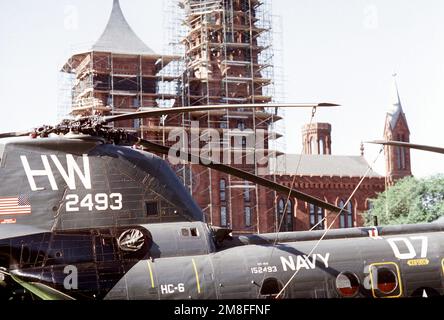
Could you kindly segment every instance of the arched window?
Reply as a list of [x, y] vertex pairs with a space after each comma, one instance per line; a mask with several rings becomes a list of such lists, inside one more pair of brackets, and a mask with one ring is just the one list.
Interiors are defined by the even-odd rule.
[[293, 229], [293, 205], [291, 200], [289, 200], [287, 204], [287, 213], [286, 217], [287, 221], [286, 220], [287, 226], [287, 231], [292, 231]]
[[311, 227], [312, 229], [315, 225], [318, 230], [324, 229], [324, 224], [325, 220], [323, 220], [324, 218], [324, 213], [325, 215], [324, 209], [316, 206], [312, 204], [309, 204], [310, 228]]
[[[353, 207], [351, 199], [350, 201], [347, 205], [345, 209], [345, 211], [341, 212], [340, 217], [340, 228], [351, 228], [354, 226], [353, 215]], [[339, 205], [340, 208], [344, 208], [345, 201], [344, 200], [340, 200]]]
[[368, 212], [371, 212], [373, 209], [374, 205], [372, 199], [367, 199], [367, 208]]
[[310, 154], [317, 154], [317, 150], [315, 140], [312, 136], [310, 139]]
[[[340, 217], [340, 228], [346, 228], [345, 216], [345, 212], [341, 212]], [[344, 208], [345, 201], [341, 200], [340, 199], [339, 206], [341, 209]]]
[[347, 205], [347, 212], [348, 210], [347, 217], [347, 227], [350, 228], [354, 227], [353, 214], [353, 208], [351, 200]]
[[251, 198], [250, 195], [250, 191], [249, 184], [246, 180], [245, 182], [244, 195], [244, 201], [246, 202], [250, 202]]
[[244, 131], [245, 129], [245, 122], [243, 121], [239, 121], [238, 124], [238, 128], [240, 131]]
[[251, 220], [251, 207], [248, 206], [244, 208], [245, 220], [245, 225], [246, 227], [250, 227], [252, 223], [251, 222], [252, 218]]
[[242, 136], [242, 147], [246, 147], [247, 145], [247, 138], [244, 136]]
[[324, 148], [324, 141], [325, 140], [321, 139], [319, 141], [319, 154], [323, 155], [324, 153], [325, 155]]
[[402, 169], [401, 164], [401, 147], [396, 147], [395, 146], [396, 150], [397, 169]]
[[280, 199], [278, 203], [278, 219], [277, 224], [280, 232], [284, 230], [284, 226], [285, 222], [282, 221], [282, 217], [284, 210], [284, 200], [282, 199]]
[[220, 201], [226, 201], [226, 181], [225, 179], [221, 179], [220, 182]]
[[[401, 167], [402, 169], [406, 169], [406, 152], [407, 152], [406, 148], [402, 147], [404, 148], [401, 148]], [[400, 141], [405, 141], [404, 139], [404, 135], [402, 135], [400, 139]]]
[[[399, 169], [406, 169], [406, 152], [407, 152], [406, 148], [402, 147], [396, 147], [397, 167]], [[398, 134], [397, 138], [397, 142], [398, 141], [404, 142], [404, 135], [402, 135]]]
[[227, 216], [227, 208], [225, 206], [221, 206], [220, 210], [221, 226], [223, 227], [227, 227], [228, 223]]
[[[281, 198], [278, 203], [278, 211], [279, 215], [278, 216], [279, 218], [278, 225], [280, 225], [280, 231], [292, 231], [293, 229], [293, 205], [291, 200], [288, 200], [287, 205], [285, 209], [285, 204], [284, 199]], [[286, 209], [286, 214], [284, 218], [283, 219], [284, 210]]]
[[280, 199], [278, 205], [279, 209], [279, 213], [282, 214], [284, 209], [284, 200], [282, 199]]

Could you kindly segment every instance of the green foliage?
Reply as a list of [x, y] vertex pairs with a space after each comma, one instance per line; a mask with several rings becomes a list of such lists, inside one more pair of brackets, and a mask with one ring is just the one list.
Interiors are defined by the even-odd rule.
[[372, 200], [373, 209], [364, 215], [366, 221], [366, 225], [372, 225], [374, 214], [378, 217], [379, 225], [408, 224], [427, 222], [431, 222], [444, 215], [444, 175], [431, 176], [433, 177], [417, 179], [413, 177], [407, 177], [399, 181], [393, 186], [384, 192], [379, 194], [377, 199]]

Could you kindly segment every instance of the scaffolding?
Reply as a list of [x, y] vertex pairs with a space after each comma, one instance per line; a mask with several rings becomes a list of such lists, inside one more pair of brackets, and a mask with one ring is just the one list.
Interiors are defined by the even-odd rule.
[[[68, 113], [73, 116], [120, 114], [133, 112], [155, 107], [171, 107], [177, 97], [178, 77], [179, 73], [169, 67], [170, 62], [181, 60], [178, 56], [159, 55], [121, 54], [110, 52], [80, 50], [81, 53], [73, 54], [62, 67], [59, 78], [59, 111], [60, 117], [65, 117]], [[136, 132], [142, 136], [148, 135], [150, 139], [161, 143], [163, 138], [160, 133], [162, 129], [159, 119], [131, 120], [117, 122], [115, 126], [132, 132]]]
[[[165, 55], [120, 53], [101, 51], [96, 45], [94, 50], [79, 50], [63, 65], [62, 74], [65, 81], [62, 90], [69, 91], [61, 95], [59, 108], [61, 115], [70, 109], [72, 115], [109, 114], [119, 114], [158, 107], [163, 108], [217, 104], [282, 102], [279, 89], [280, 79], [276, 61], [281, 53], [275, 49], [278, 36], [273, 20], [271, 0], [170, 0], [166, 2], [164, 28], [168, 41], [164, 51]], [[267, 175], [274, 158], [284, 150], [280, 146], [283, 136], [282, 111], [270, 108], [250, 109], [239, 108], [234, 110], [189, 113], [153, 119], [131, 120], [115, 123], [116, 127], [139, 133], [143, 137], [165, 145], [172, 145], [168, 138], [173, 130], [181, 129], [192, 152], [198, 155], [206, 144], [205, 138], [211, 130], [218, 133], [218, 141], [211, 141], [211, 149], [222, 154], [218, 160], [232, 165], [254, 174]], [[221, 226], [221, 215], [224, 207], [226, 214], [223, 225], [234, 229], [237, 233], [266, 232], [275, 231], [277, 218], [276, 194], [270, 190], [266, 191], [249, 183], [194, 164], [176, 164], [173, 168], [202, 208], [208, 223]], [[261, 219], [275, 216], [273, 228], [262, 228]], [[224, 201], [221, 195], [221, 182], [225, 180]], [[263, 138], [258, 138], [258, 131], [264, 132]], [[246, 161], [252, 154], [254, 162]], [[234, 163], [239, 157], [242, 162]], [[237, 141], [241, 141], [241, 146], [236, 145]]]
[[[189, 106], [217, 104], [282, 102], [283, 97], [279, 97], [275, 80], [279, 78], [275, 69], [275, 60], [274, 42], [275, 34], [271, 4], [271, 0], [168, 0], [165, 8], [167, 17], [165, 28], [168, 40], [168, 54], [183, 56], [179, 63], [181, 72], [180, 83], [176, 105]], [[240, 108], [233, 111], [196, 112], [168, 119], [169, 127], [181, 126], [185, 132], [190, 132], [192, 121], [199, 121], [200, 133], [210, 129], [218, 132], [221, 137], [220, 141], [213, 143], [213, 150], [217, 151], [230, 150], [228, 159], [219, 159], [226, 163], [240, 153], [243, 160], [253, 153], [254, 164], [243, 163], [235, 166], [251, 173], [264, 175], [268, 173], [268, 159], [278, 156], [286, 146], [282, 146], [283, 126], [277, 122], [283, 118], [281, 110], [266, 108], [250, 110]], [[182, 168], [183, 180], [189, 186], [193, 196], [204, 211], [207, 221], [213, 224], [221, 225], [221, 211], [227, 211], [226, 225], [239, 233], [248, 232], [268, 232], [276, 229], [261, 229], [259, 212], [264, 210], [265, 203], [259, 201], [259, 191], [255, 185], [202, 167], [190, 165]], [[231, 133], [234, 129], [239, 129], [241, 135], [249, 136], [247, 132], [251, 131], [254, 140], [259, 129], [265, 132], [263, 141], [254, 141], [254, 145], [248, 150], [244, 144], [240, 150], [233, 148], [235, 136]], [[243, 210], [252, 217], [251, 227], [245, 225], [239, 210]], [[220, 184], [221, 180], [226, 181], [226, 199], [221, 201]], [[277, 214], [276, 205], [267, 208], [266, 216]], [[196, 141], [189, 140], [189, 145], [196, 145]], [[202, 141], [197, 141], [198, 146], [202, 147]], [[264, 158], [258, 158], [256, 154], [262, 154]], [[277, 195], [273, 194], [272, 198], [276, 199]]]

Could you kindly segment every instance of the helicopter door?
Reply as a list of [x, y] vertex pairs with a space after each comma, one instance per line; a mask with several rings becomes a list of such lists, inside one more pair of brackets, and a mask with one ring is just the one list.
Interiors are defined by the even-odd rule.
[[281, 282], [276, 278], [272, 277], [264, 279], [260, 291], [260, 295], [265, 298], [268, 299], [274, 299], [280, 293], [283, 288], [283, 286]]
[[385, 262], [381, 263], [374, 263], [370, 265], [370, 278], [372, 293], [374, 298], [397, 298], [402, 296], [403, 292], [402, 281], [400, 272], [399, 267], [396, 263], [392, 262]]

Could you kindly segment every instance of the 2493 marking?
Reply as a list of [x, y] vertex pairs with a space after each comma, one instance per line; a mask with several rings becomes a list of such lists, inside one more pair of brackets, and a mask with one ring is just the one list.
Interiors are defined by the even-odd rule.
[[122, 201], [123, 199], [122, 194], [118, 193], [114, 193], [109, 195], [105, 193], [100, 193], [93, 195], [88, 193], [81, 201], [79, 196], [76, 194], [66, 195], [66, 212], [79, 212], [81, 208], [87, 209], [89, 211], [93, 211], [93, 209], [100, 211], [106, 211], [110, 209], [114, 211], [122, 210], [123, 205]]

